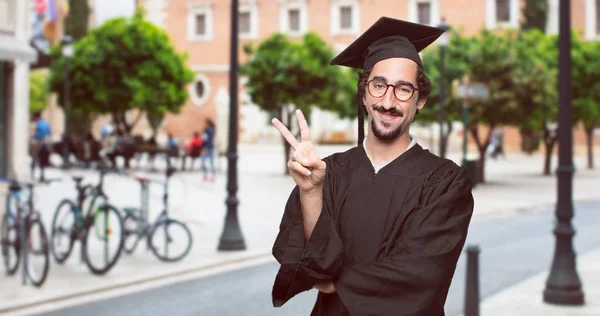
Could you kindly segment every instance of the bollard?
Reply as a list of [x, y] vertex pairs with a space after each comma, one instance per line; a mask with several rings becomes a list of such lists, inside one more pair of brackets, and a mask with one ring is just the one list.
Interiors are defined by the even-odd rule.
[[472, 245], [467, 248], [467, 257], [466, 290], [464, 312], [464, 316], [479, 316], [479, 267], [478, 258], [480, 250], [478, 246]]

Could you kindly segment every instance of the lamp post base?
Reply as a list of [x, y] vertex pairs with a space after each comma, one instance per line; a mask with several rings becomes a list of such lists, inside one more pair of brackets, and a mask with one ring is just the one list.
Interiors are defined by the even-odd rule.
[[569, 288], [561, 289], [556, 289], [548, 288], [544, 290], [543, 296], [544, 302], [552, 304], [563, 305], [584, 305], [584, 295], [580, 288], [575, 288], [567, 289]]
[[[227, 199], [228, 208], [225, 220], [225, 224], [224, 229], [221, 236], [219, 245], [217, 250], [225, 250], [230, 251], [245, 250], [246, 248], [245, 242], [241, 231], [237, 214], [237, 206], [239, 203], [236, 196], [229, 196]], [[232, 193], [230, 190], [230, 194]]]
[[245, 244], [243, 239], [239, 239], [225, 240], [222, 239], [219, 245], [218, 250], [227, 251], [232, 251], [245, 250], [246, 248]]

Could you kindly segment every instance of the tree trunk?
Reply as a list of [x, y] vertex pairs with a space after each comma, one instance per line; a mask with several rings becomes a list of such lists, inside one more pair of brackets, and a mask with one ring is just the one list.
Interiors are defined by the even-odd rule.
[[585, 130], [587, 138], [588, 156], [588, 169], [592, 169], [594, 168], [593, 155], [593, 136], [594, 126], [590, 126], [592, 127], [586, 127]]
[[545, 159], [544, 170], [543, 175], [551, 175], [551, 160], [554, 146], [555, 146], [557, 139], [558, 133], [555, 133], [555, 135], [552, 135], [550, 131], [545, 127], [544, 126], [543, 136], [545, 152]]
[[470, 129], [471, 134], [475, 141], [478, 149], [479, 155], [479, 161], [477, 167], [476, 183], [485, 183], [485, 164], [486, 150], [489, 145], [491, 135], [495, 127], [495, 124], [490, 124], [487, 136], [484, 141], [481, 141], [479, 137], [479, 131], [477, 125], [472, 126]]
[[444, 145], [443, 150], [442, 157], [447, 157], [448, 147], [448, 140], [453, 130], [453, 126], [451, 122], [445, 122], [447, 123], [447, 127], [446, 131], [443, 135], [443, 141]]

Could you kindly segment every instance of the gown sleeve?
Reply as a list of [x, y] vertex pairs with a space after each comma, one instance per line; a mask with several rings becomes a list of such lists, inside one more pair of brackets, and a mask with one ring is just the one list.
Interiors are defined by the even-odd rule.
[[324, 159], [327, 163], [326, 177], [323, 188], [323, 197], [322, 210], [309, 240], [305, 243], [304, 231], [300, 208], [299, 188], [296, 186], [288, 199], [280, 226], [280, 229], [272, 250], [274, 256], [280, 264], [273, 287], [272, 294], [273, 305], [278, 308], [296, 295], [304, 291], [312, 289], [314, 285], [320, 282], [331, 280], [340, 274], [343, 262], [343, 244], [336, 230], [336, 223], [333, 217], [333, 196], [335, 188], [335, 178], [330, 162]]
[[428, 180], [437, 182], [423, 195], [430, 195], [424, 198], [427, 204], [414, 210], [403, 227], [394, 227], [394, 231], [400, 229], [401, 234], [389, 255], [375, 261], [345, 266], [341, 274], [334, 282], [336, 291], [350, 315], [411, 315], [438, 316], [444, 314], [444, 304], [457, 262], [464, 245], [474, 205], [469, 180], [463, 169], [458, 167], [438, 171]]

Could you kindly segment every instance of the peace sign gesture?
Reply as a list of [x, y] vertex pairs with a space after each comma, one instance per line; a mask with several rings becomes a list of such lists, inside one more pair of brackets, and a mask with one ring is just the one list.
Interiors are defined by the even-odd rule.
[[288, 168], [295, 182], [301, 190], [307, 192], [321, 186], [324, 180], [326, 169], [326, 163], [319, 158], [311, 141], [309, 129], [307, 122], [301, 110], [296, 110], [296, 115], [300, 129], [301, 138], [301, 142], [298, 142], [292, 133], [276, 118], [272, 118], [272, 123], [291, 146], [294, 150], [288, 163]]

